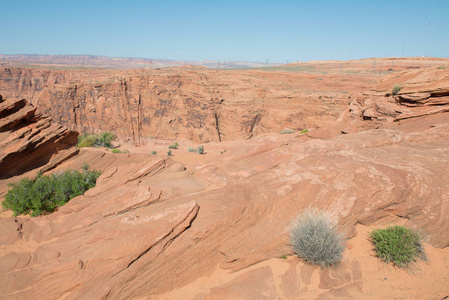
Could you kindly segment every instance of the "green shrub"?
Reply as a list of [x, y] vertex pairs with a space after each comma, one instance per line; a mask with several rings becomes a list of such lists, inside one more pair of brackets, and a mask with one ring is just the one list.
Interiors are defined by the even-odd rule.
[[336, 224], [331, 218], [328, 213], [321, 211], [308, 209], [293, 222], [290, 234], [291, 244], [295, 253], [306, 262], [324, 267], [327, 267], [339, 264], [342, 259], [342, 255], [345, 248], [343, 235], [337, 231]]
[[204, 154], [204, 146], [202, 145], [200, 146], [196, 149], [196, 152], [199, 154]]
[[26, 178], [17, 183], [8, 184], [12, 187], [5, 195], [5, 199], [2, 203], [3, 209], [12, 209], [14, 216], [29, 214], [34, 217], [46, 213], [55, 211], [58, 206], [62, 206], [74, 197], [84, 194], [84, 192], [96, 185], [96, 180], [101, 173], [98, 171], [83, 170], [88, 165], [84, 164], [82, 173], [75, 171], [66, 171], [57, 175], [54, 174], [49, 176], [40, 174], [33, 180]]
[[112, 142], [115, 138], [114, 134], [110, 132], [102, 132], [99, 134], [89, 134], [79, 135], [78, 138], [78, 142], [77, 146], [80, 148], [85, 147], [101, 147], [112, 148]]
[[443, 66], [439, 66], [441, 67], [438, 67], [438, 69], [445, 69], [447, 68]]
[[392, 92], [393, 95], [396, 95], [402, 88], [402, 86], [397, 84], [395, 85], [394, 86]]
[[174, 144], [169, 146], [169, 149], [178, 149], [179, 145], [176, 141]]
[[167, 156], [172, 156], [172, 152], [170, 149], [167, 153]]
[[393, 262], [397, 267], [407, 267], [410, 263], [415, 262], [418, 258], [427, 259], [421, 242], [421, 237], [414, 231], [403, 226], [391, 226], [387, 228], [375, 230], [370, 233], [370, 238], [375, 248], [376, 255], [382, 260], [387, 263]]
[[303, 134], [309, 132], [309, 130], [307, 129], [303, 129], [305, 130], [301, 130], [300, 133], [301, 134]]
[[283, 129], [285, 130], [281, 131], [281, 134], [291, 134], [295, 132], [294, 130], [290, 129]]
[[94, 147], [94, 145], [97, 139], [97, 136], [93, 134], [86, 134], [82, 135], [79, 135], [78, 137], [78, 141], [77, 145], [79, 148], [86, 147]]
[[150, 153], [153, 155], [156, 155], [157, 152], [154, 150]]
[[112, 142], [115, 138], [114, 134], [110, 132], [101, 132], [98, 136], [96, 143], [95, 143], [96, 145], [101, 147], [112, 148]]
[[117, 148], [114, 149], [113, 148], [111, 152], [114, 153], [129, 153], [129, 151], [127, 150], [121, 150]]
[[90, 167], [89, 166], [89, 165], [84, 162], [82, 168], [83, 171], [88, 171]]
[[195, 148], [193, 147], [188, 147], [187, 150], [189, 152], [195, 152]]

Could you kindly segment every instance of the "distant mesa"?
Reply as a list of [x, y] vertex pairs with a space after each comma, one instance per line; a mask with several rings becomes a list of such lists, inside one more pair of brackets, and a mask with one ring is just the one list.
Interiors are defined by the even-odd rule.
[[114, 57], [91, 55], [49, 55], [27, 54], [0, 54], [0, 59], [1, 63], [7, 63], [12, 66], [20, 66], [24, 67], [29, 66], [66, 67], [102, 68], [131, 69], [145, 68], [145, 69], [181, 66], [202, 66], [208, 68], [233, 69], [275, 66], [280, 64], [272, 63], [268, 64], [261, 62], [229, 61], [188, 61], [176, 60], [158, 59], [122, 57]]

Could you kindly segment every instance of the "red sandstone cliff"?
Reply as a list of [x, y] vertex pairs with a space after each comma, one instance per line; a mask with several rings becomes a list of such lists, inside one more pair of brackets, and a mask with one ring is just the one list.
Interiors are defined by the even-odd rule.
[[[332, 299], [339, 297], [359, 299], [444, 297], [448, 296], [449, 252], [448, 175], [449, 119], [445, 110], [403, 119], [377, 108], [384, 103], [396, 109], [426, 110], [428, 106], [442, 109], [447, 70], [431, 70], [405, 73], [386, 78], [366, 96], [361, 96], [340, 117], [340, 121], [320, 130], [333, 133], [331, 138], [315, 138], [319, 130], [299, 135], [261, 134], [248, 141], [211, 142], [206, 147], [207, 154], [202, 156], [179, 149], [173, 150], [174, 156], [167, 159], [163, 142], [152, 141], [147, 147], [133, 148], [130, 154], [115, 154], [99, 149], [82, 149], [79, 154], [57, 166], [55, 171], [80, 168], [84, 162], [103, 172], [95, 188], [72, 200], [53, 214], [34, 218], [1, 216], [0, 221], [0, 278], [3, 284], [0, 294], [3, 298], [52, 299], [106, 298], [111, 299], [135, 298], [164, 299], [284, 299], [313, 298]], [[342, 265], [333, 269], [321, 269], [305, 264], [294, 255], [289, 245], [288, 230], [292, 219], [309, 205], [330, 211], [349, 238]], [[425, 236], [425, 250], [430, 260], [417, 264], [411, 272], [381, 264], [373, 254], [368, 238], [369, 231], [389, 224], [400, 224], [419, 229]], [[426, 101], [403, 102], [403, 95], [413, 95], [419, 92], [430, 94]], [[330, 131], [349, 124], [361, 132], [343, 134]], [[388, 95], [392, 83], [403, 85], [402, 93], [392, 97]], [[0, 104], [11, 112], [20, 102], [8, 100]], [[19, 119], [8, 113], [1, 124], [13, 124]], [[25, 104], [21, 114], [31, 116], [35, 109]], [[365, 105], [375, 108], [374, 116], [367, 119]], [[30, 139], [25, 135], [16, 141], [26, 145]], [[10, 153], [11, 147], [3, 147], [0, 153]], [[165, 155], [150, 155], [151, 148]], [[31, 123], [30, 131], [37, 129], [37, 124]], [[17, 128], [15, 124], [2, 128]], [[5, 187], [0, 179], [0, 190]]]
[[350, 101], [351, 94], [360, 92], [377, 82], [377, 74], [367, 74], [363, 76], [342, 75], [305, 74], [293, 72], [225, 71], [194, 69], [134, 70], [54, 70], [7, 68], [1, 68], [0, 73], [0, 89], [7, 97], [25, 97], [42, 111], [50, 115], [57, 122], [79, 132], [113, 131], [121, 138], [140, 145], [153, 138], [171, 139], [184, 138], [200, 142], [220, 141], [244, 139], [268, 132], [279, 132], [286, 128], [298, 130], [326, 125], [335, 121]]

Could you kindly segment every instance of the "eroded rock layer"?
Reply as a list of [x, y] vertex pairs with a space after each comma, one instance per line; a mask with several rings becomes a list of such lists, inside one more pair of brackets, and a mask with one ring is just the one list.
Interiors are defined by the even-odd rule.
[[[55, 172], [66, 169], [80, 169], [84, 163], [103, 172], [94, 188], [69, 202], [53, 214], [39, 217], [0, 217], [0, 249], [0, 279], [3, 283], [0, 296], [9, 299], [102, 299], [324, 299], [443, 298], [449, 295], [449, 172], [449, 115], [445, 111], [399, 120], [394, 115], [384, 120], [380, 118], [367, 118], [358, 108], [370, 97], [372, 101], [389, 99], [401, 107], [400, 94], [390, 97], [382, 93], [376, 96], [360, 96], [360, 102], [352, 103], [329, 130], [329, 135], [325, 137], [326, 127], [303, 134], [282, 135], [277, 133], [260, 134], [247, 141], [228, 141], [206, 144], [204, 155], [187, 152], [182, 141], [180, 149], [173, 149], [173, 157], [166, 157], [168, 143], [155, 141], [146, 147], [132, 148], [129, 154], [116, 154], [100, 149], [82, 149], [79, 154], [57, 166]], [[299, 260], [291, 250], [288, 231], [295, 216], [310, 206], [329, 211], [349, 239], [342, 264], [330, 270], [311, 266]], [[428, 261], [416, 263], [411, 270], [401, 270], [377, 261], [368, 238], [369, 231], [391, 224], [403, 224], [423, 233]], [[333, 130], [348, 125], [356, 126], [356, 131], [336, 134]], [[406, 81], [402, 79], [403, 93], [407, 91]], [[426, 107], [425, 103], [417, 102], [416, 108]]]
[[[0, 95], [0, 179], [8, 178], [45, 165], [53, 159], [53, 164], [62, 157], [68, 158], [78, 151], [73, 147], [77, 142], [77, 133], [69, 130], [65, 127], [54, 123], [49, 117], [35, 112], [36, 108], [23, 99], [4, 99]], [[47, 169], [52, 167], [48, 166]]]
[[195, 69], [181, 68], [154, 70], [83, 70], [57, 70], [10, 68], [0, 68], [0, 89], [5, 91], [7, 97], [24, 97], [57, 122], [81, 133], [87, 132], [112, 131], [124, 140], [129, 140], [137, 145], [143, 145], [152, 138], [169, 139], [185, 138], [199, 142], [221, 141], [249, 138], [265, 132], [280, 132], [286, 128], [297, 130], [322, 126], [332, 123], [346, 107], [352, 94], [362, 92], [377, 82], [378, 74], [355, 75], [351, 74], [300, 73], [296, 72], [268, 72], [252, 70], [242, 71]]
[[[339, 270], [328, 273], [291, 260], [293, 270], [280, 271], [276, 266], [278, 257], [293, 254], [289, 246], [288, 229], [295, 215], [310, 206], [326, 209], [334, 215], [349, 237], [355, 236], [357, 224], [371, 227], [400, 222], [426, 233], [431, 260], [424, 271], [434, 286], [434, 293], [445, 292], [444, 277], [433, 278], [431, 274], [448, 274], [448, 264], [440, 262], [437, 247], [448, 248], [448, 177], [449, 125], [447, 121], [410, 135], [400, 130], [375, 130], [339, 136], [328, 140], [288, 137], [277, 134], [263, 135], [245, 143], [209, 144], [207, 162], [195, 164], [184, 164], [174, 161], [184, 150], [174, 150], [174, 160], [146, 153], [114, 154], [99, 150], [84, 150], [74, 158], [64, 163], [61, 168], [80, 169], [84, 161], [95, 169], [104, 169], [96, 188], [74, 199], [51, 215], [34, 218], [25, 217], [2, 219], [0, 231], [17, 233], [4, 238], [0, 259], [2, 266], [1, 280], [5, 283], [2, 296], [26, 298], [108, 298], [112, 299], [158, 297], [162, 299], [177, 299], [173, 291], [195, 285], [196, 280], [208, 278], [215, 272], [225, 272], [229, 282], [211, 281], [207, 290], [197, 289], [193, 297], [200, 294], [216, 299], [228, 295], [252, 299], [237, 286], [251, 286], [257, 294], [268, 289], [269, 294], [286, 299], [295, 299], [300, 294], [295, 285], [312, 288], [312, 281], [321, 287], [313, 293], [342, 293], [356, 298], [368, 291], [375, 297], [381, 295], [370, 288], [369, 278], [376, 276], [375, 266], [366, 267], [365, 259], [375, 264], [376, 260], [369, 252], [369, 243], [361, 248], [357, 242], [351, 240], [351, 250], [345, 252], [345, 262]], [[274, 273], [285, 277], [283, 286], [260, 284], [261, 280], [274, 281]], [[263, 269], [263, 261], [270, 261], [275, 264]], [[317, 271], [321, 280], [310, 279]], [[230, 276], [230, 272], [243, 275], [239, 278]], [[228, 148], [225, 154], [218, 153], [223, 147]], [[411, 287], [405, 295], [414, 295]], [[262, 268], [258, 271], [251, 267], [256, 265]]]
[[[385, 77], [379, 84], [366, 94], [372, 98], [365, 102], [365, 107], [362, 108], [364, 118], [387, 119], [392, 117], [396, 121], [441, 113], [449, 111], [449, 69], [437, 68], [429, 68], [427, 69], [403, 72]], [[393, 93], [395, 85], [399, 91]]]

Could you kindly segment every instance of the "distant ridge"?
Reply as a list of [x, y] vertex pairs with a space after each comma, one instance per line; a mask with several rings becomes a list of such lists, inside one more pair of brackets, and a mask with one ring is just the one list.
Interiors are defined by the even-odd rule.
[[120, 69], [127, 68], [156, 68], [180, 66], [190, 65], [191, 66], [202, 66], [208, 68], [232, 69], [241, 68], [247, 68], [273, 66], [280, 65], [275, 63], [268, 64], [260, 62], [228, 61], [224, 62], [220, 61], [186, 61], [178, 60], [158, 59], [123, 57], [113, 57], [93, 55], [51, 55], [29, 54], [0, 54], [0, 66], [19, 66], [23, 67], [30, 66], [39, 66], [46, 65], [54, 67], [82, 67], [105, 68], [116, 68]]

